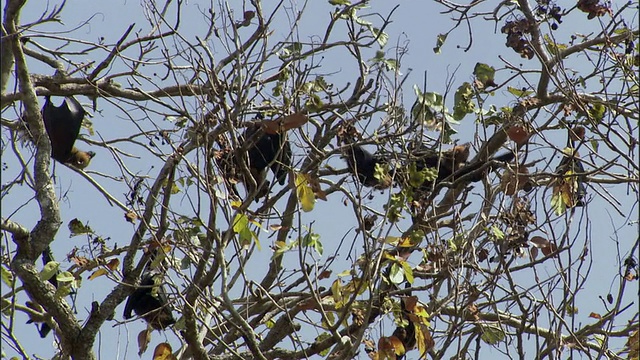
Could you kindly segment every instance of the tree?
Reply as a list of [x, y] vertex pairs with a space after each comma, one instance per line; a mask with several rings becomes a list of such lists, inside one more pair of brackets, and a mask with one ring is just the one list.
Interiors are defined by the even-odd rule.
[[[638, 221], [638, 26], [633, 2], [618, 5], [580, 0], [570, 7], [554, 1], [455, 4], [435, 1], [454, 23], [434, 38], [434, 52], [450, 63], [479, 45], [489, 61], [472, 60], [473, 70], [443, 75], [446, 69], [417, 63], [448, 82], [444, 85], [411, 76], [409, 50], [423, 38], [391, 46], [390, 39], [403, 39], [395, 21], [413, 21], [418, 12], [408, 7], [412, 19], [398, 18], [408, 6], [341, 1], [325, 4], [217, 3], [209, 8], [183, 2], [145, 2], [129, 9], [147, 20], [119, 28], [121, 10], [104, 8], [74, 27], [68, 20], [81, 5], [62, 2], [29, 21], [24, 0], [7, 0], [4, 11], [1, 59], [3, 154], [2, 217], [3, 355], [28, 357], [36, 351], [65, 358], [93, 359], [124, 327], [139, 330], [146, 319], [150, 323], [137, 336], [140, 355], [153, 343], [154, 358], [259, 359], [323, 357], [391, 359], [406, 357], [480, 359], [500, 353], [506, 358], [638, 358]], [[44, 97], [75, 97], [87, 112], [78, 144], [97, 154], [86, 170], [51, 160], [52, 144], [41, 111]], [[51, 326], [56, 347], [49, 350], [30, 346], [34, 329], [26, 320]], [[350, 156], [371, 153], [369, 165]], [[93, 30], [103, 15], [108, 28]], [[62, 239], [67, 230], [74, 240]]]

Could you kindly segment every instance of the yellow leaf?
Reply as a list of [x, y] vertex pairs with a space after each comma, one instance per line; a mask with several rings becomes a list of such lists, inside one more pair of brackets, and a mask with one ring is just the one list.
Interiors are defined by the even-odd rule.
[[156, 347], [154, 351], [153, 358], [153, 360], [166, 360], [171, 359], [173, 358], [171, 346], [167, 343], [161, 343], [156, 346]]
[[105, 268], [101, 268], [97, 270], [89, 276], [89, 280], [92, 280], [98, 277], [108, 274], [108, 272]]
[[419, 352], [421, 356], [426, 355], [426, 353], [434, 347], [435, 343], [430, 333], [428, 326], [420, 324], [412, 324], [415, 326], [416, 342]]
[[296, 173], [295, 179], [297, 195], [299, 201], [303, 211], [305, 212], [309, 212], [313, 210], [315, 203], [315, 195], [310, 185], [307, 175], [298, 173]]
[[242, 201], [236, 200], [232, 200], [234, 201], [230, 201], [230, 203], [233, 209], [237, 209], [242, 205]]

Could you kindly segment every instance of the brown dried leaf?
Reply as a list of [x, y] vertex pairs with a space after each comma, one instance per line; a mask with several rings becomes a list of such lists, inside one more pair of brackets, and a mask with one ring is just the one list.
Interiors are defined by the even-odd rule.
[[546, 239], [540, 236], [535, 236], [531, 238], [530, 241], [535, 247], [541, 248], [548, 247], [550, 243], [549, 240]]
[[557, 246], [554, 244], [556, 243], [550, 242], [548, 246], [541, 248], [542, 253], [546, 256], [547, 256], [553, 253], [553, 252], [557, 251]]
[[527, 141], [529, 137], [529, 133], [526, 128], [522, 125], [514, 125], [516, 126], [512, 126], [508, 129], [507, 130], [507, 134], [510, 140], [514, 141], [516, 144], [521, 145], [527, 142]]
[[70, 260], [78, 266], [80, 267], [84, 267], [90, 262], [87, 258], [79, 256], [73, 256], [69, 258], [71, 259]]
[[111, 270], [114, 271], [116, 270], [120, 263], [118, 258], [114, 258], [107, 263], [106, 267]]
[[139, 333], [137, 337], [139, 350], [138, 355], [141, 356], [146, 350], [151, 340], [151, 333], [150, 329], [145, 329]]
[[331, 270], [323, 270], [318, 276], [318, 280], [320, 280], [324, 279], [329, 278], [332, 272]]
[[589, 316], [589, 317], [597, 319], [601, 319], [603, 317], [599, 314], [594, 312], [591, 312]]

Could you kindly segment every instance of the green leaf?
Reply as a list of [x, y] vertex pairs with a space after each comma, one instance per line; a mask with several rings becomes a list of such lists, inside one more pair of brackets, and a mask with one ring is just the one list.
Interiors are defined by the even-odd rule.
[[270, 319], [265, 322], [265, 325], [268, 329], [272, 329], [274, 327], [275, 323], [273, 320], [274, 319]]
[[64, 271], [57, 274], [56, 278], [58, 282], [69, 283], [76, 281], [74, 276], [71, 272], [67, 271]]
[[314, 248], [319, 255], [322, 255], [323, 251], [323, 247], [321, 242], [319, 241], [320, 239], [320, 235], [315, 233], [307, 233], [303, 238], [301, 242], [302, 245], [306, 247], [314, 247]]
[[490, 86], [494, 87], [498, 85], [494, 82], [495, 73], [495, 69], [489, 65], [481, 63], [476, 63], [473, 74], [475, 75], [479, 88], [483, 90]]
[[552, 195], [550, 205], [556, 215], [561, 215], [566, 211], [567, 205], [565, 202], [561, 192], [557, 192]]
[[389, 280], [394, 284], [400, 284], [405, 281], [403, 280], [405, 279], [403, 267], [397, 264], [398, 263], [393, 263], [390, 270]]
[[454, 242], [454, 238], [452, 238], [448, 240], [448, 246], [451, 251], [456, 252], [458, 251], [458, 247], [455, 241]]
[[233, 224], [233, 231], [238, 234], [241, 244], [246, 247], [249, 246], [255, 239], [256, 246], [260, 249], [261, 247], [257, 236], [249, 227], [250, 222], [248, 217], [244, 214], [239, 213], [235, 216]]
[[1, 268], [0, 266], [1, 272], [2, 283], [3, 281], [7, 286], [12, 286], [14, 277], [12, 272], [4, 267], [3, 265]]
[[426, 123], [434, 122], [436, 113], [445, 112], [446, 117], [446, 110], [444, 104], [442, 95], [434, 92], [428, 92], [422, 93], [420, 89], [417, 85], [414, 85], [414, 91], [416, 94], [416, 100], [412, 106], [411, 111], [411, 115], [413, 120]]
[[436, 45], [433, 49], [434, 53], [439, 54], [441, 53], [441, 49], [444, 44], [446, 40], [448, 35], [446, 34], [439, 34], [437, 37]]
[[336, 6], [341, 5], [347, 5], [345, 6], [351, 5], [351, 2], [348, 0], [329, 0], [329, 4]]
[[491, 235], [497, 240], [504, 240], [505, 236], [504, 232], [498, 227], [495, 225], [494, 224], [491, 228]]
[[61, 264], [55, 261], [51, 261], [46, 264], [45, 265], [43, 269], [39, 274], [39, 276], [42, 281], [46, 281], [52, 278], [57, 272], [59, 268], [60, 265]]
[[70, 232], [71, 232], [70, 237], [72, 237], [84, 234], [93, 233], [93, 231], [89, 226], [85, 225], [79, 220], [75, 218], [68, 223], [68, 228]]
[[593, 104], [588, 111], [589, 117], [589, 118], [594, 120], [600, 122], [603, 120], [606, 108], [603, 104], [596, 103], [598, 104]]
[[490, 345], [495, 345], [497, 344], [505, 339], [505, 335], [504, 331], [500, 328], [495, 326], [481, 326], [482, 332], [481, 339], [486, 343]]
[[388, 166], [377, 163], [375, 164], [374, 173], [374, 178], [381, 181], [385, 180], [388, 176], [388, 172], [387, 167]]
[[521, 89], [517, 89], [513, 87], [509, 86], [507, 88], [508, 93], [509, 92], [519, 98], [525, 97], [530, 95], [534, 93], [535, 92], [531, 90]]
[[408, 283], [412, 284], [414, 280], [413, 274], [413, 270], [410, 265], [407, 261], [402, 261], [401, 263], [404, 273], [404, 275]]
[[557, 43], [555, 39], [551, 38], [552, 37], [545, 33], [544, 38], [546, 48], [551, 54], [555, 55], [559, 54], [559, 52], [564, 50], [567, 49], [567, 44]]
[[380, 47], [384, 47], [387, 43], [390, 36], [386, 33], [377, 28], [373, 27], [371, 27], [371, 31], [374, 36]]
[[466, 115], [474, 112], [475, 108], [475, 103], [472, 101], [474, 93], [473, 89], [470, 83], [465, 82], [457, 89], [454, 98], [454, 111], [453, 118], [456, 120], [462, 120]]
[[[326, 332], [325, 332], [316, 337], [315, 341], [317, 342], [315, 343], [320, 343], [323, 341], [332, 337], [332, 335]], [[317, 354], [319, 354], [319, 355], [324, 357], [324, 356], [328, 355], [331, 349], [332, 348], [328, 347]]]

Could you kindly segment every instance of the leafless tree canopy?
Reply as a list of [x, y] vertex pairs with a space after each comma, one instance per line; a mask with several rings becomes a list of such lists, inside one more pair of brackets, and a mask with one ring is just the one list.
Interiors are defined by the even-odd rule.
[[[533, 358], [638, 359], [638, 134], [640, 109], [638, 3], [632, 2], [530, 0], [459, 3], [437, 0], [428, 6], [433, 13], [401, 12], [412, 4], [338, 0], [311, 3], [243, 1], [201, 3], [144, 0], [122, 11], [136, 11], [136, 22], [121, 27], [121, 19], [103, 17], [111, 2], [94, 2], [93, 16], [73, 19], [74, 3], [42, 2], [38, 17], [26, 0], [7, 0], [4, 4], [1, 51], [2, 119], [2, 356], [90, 359], [116, 357], [115, 333], [129, 327], [135, 335], [122, 345], [154, 359], [301, 359], [310, 357], [391, 359], [412, 358], [446, 359]], [[65, 105], [40, 111], [48, 98], [56, 106], [78, 100], [86, 113], [72, 155], [68, 155], [77, 132], [64, 115]], [[428, 45], [452, 66], [407, 66], [413, 49]], [[454, 68], [477, 47], [494, 53], [470, 71]], [[404, 23], [425, 22], [421, 40], [402, 33]], [[33, 347], [32, 338], [49, 330], [49, 348]], [[427, 73], [448, 73], [445, 85], [427, 81]], [[88, 165], [71, 159], [78, 152], [95, 155]], [[442, 29], [428, 23], [437, 18], [449, 19]]]

